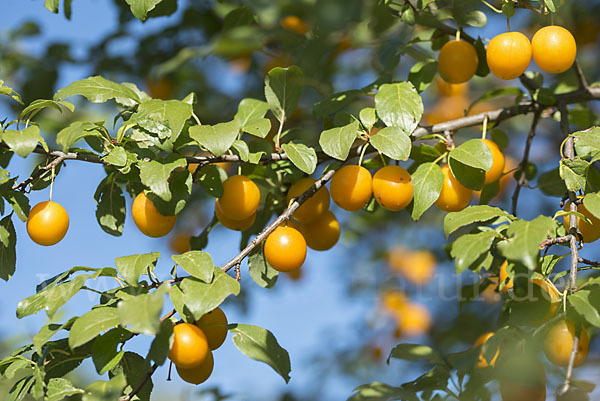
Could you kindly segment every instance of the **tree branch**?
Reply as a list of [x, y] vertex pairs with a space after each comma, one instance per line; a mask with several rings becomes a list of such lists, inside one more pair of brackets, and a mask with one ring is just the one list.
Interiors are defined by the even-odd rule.
[[521, 188], [527, 184], [526, 171], [526, 167], [528, 163], [531, 146], [534, 135], [535, 136], [537, 125], [539, 121], [540, 115], [540, 110], [535, 111], [530, 131], [527, 139], [526, 144], [524, 151], [523, 157], [520, 164], [520, 174], [519, 179], [515, 188], [512, 199], [512, 214], [517, 217], [517, 208], [518, 200]]
[[294, 212], [306, 201], [312, 196], [332, 178], [336, 170], [333, 169], [326, 172], [321, 179], [317, 180], [314, 185], [294, 200], [291, 204], [278, 218], [265, 228], [235, 257], [220, 268], [226, 272], [243, 261], [244, 258], [252, 252], [261, 242], [267, 238], [269, 234], [275, 230], [280, 224], [289, 219]]
[[28, 185], [29, 185], [35, 180], [39, 178], [46, 173], [46, 172], [59, 165], [66, 159], [66, 155], [62, 154], [64, 155], [59, 156], [51, 162], [44, 167], [38, 170], [25, 180], [20, 183], [16, 184], [12, 187], [12, 190], [17, 190], [23, 192], [25, 192]]

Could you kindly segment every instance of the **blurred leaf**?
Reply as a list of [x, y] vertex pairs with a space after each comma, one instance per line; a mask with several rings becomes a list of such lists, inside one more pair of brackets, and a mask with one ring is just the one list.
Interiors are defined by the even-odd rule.
[[316, 153], [314, 149], [303, 144], [290, 142], [282, 145], [282, 148], [285, 152], [289, 158], [292, 163], [302, 171], [309, 175], [313, 173], [317, 165], [317, 161], [318, 161]]
[[399, 387], [395, 387], [379, 382], [373, 382], [373, 383], [362, 385], [354, 389], [355, 394], [350, 397], [347, 401], [390, 401], [397, 400], [418, 401], [419, 399], [417, 396], [409, 391]]
[[213, 126], [207, 125], [196, 125], [189, 128], [189, 134], [192, 139], [196, 141], [202, 146], [206, 147], [214, 156], [220, 156], [226, 153], [238, 136], [240, 128], [239, 121], [234, 120], [226, 123], [220, 123]]
[[600, 218], [600, 194], [594, 193], [590, 193], [592, 194], [586, 194], [584, 198], [583, 199], [583, 204], [587, 211], [589, 211], [594, 217], [599, 218]]
[[156, 291], [131, 297], [120, 302], [117, 308], [120, 321], [123, 327], [129, 326], [129, 330], [135, 333], [153, 335], [158, 332], [160, 324], [160, 314], [162, 310], [164, 302], [165, 294], [169, 292], [170, 286], [168, 283], [163, 283]]
[[125, 106], [129, 107], [133, 106], [141, 101], [139, 95], [133, 90], [123, 85], [111, 81], [99, 76], [93, 76], [82, 80], [76, 81], [66, 87], [59, 90], [54, 97], [54, 101], [59, 101], [74, 95], [82, 95], [90, 101], [94, 103], [103, 103], [114, 98], [116, 102]]
[[375, 108], [380, 119], [389, 127], [396, 127], [400, 128], [407, 133], [412, 133], [420, 121], [423, 113], [423, 102], [412, 84], [408, 82], [401, 82], [403, 83], [384, 84], [380, 86], [375, 97]]
[[436, 164], [432, 163], [423, 163], [417, 167], [416, 171], [411, 176], [414, 188], [413, 205], [411, 216], [415, 221], [419, 219], [424, 212], [431, 207], [438, 198], [442, 187], [444, 177], [440, 167]]
[[269, 331], [263, 328], [257, 326], [242, 324], [236, 324], [234, 328], [230, 329], [233, 334], [233, 341], [237, 348], [245, 355], [250, 358], [267, 364], [273, 368], [287, 383], [290, 379], [291, 366], [288, 352], [279, 345], [274, 335]]
[[264, 288], [273, 288], [278, 278], [279, 272], [269, 265], [264, 255], [264, 243], [261, 243], [258, 247], [253, 250], [248, 257], [249, 271], [251, 278], [260, 286]]
[[338, 127], [323, 131], [320, 136], [319, 144], [326, 154], [332, 157], [343, 161], [347, 159], [350, 150], [356, 138], [359, 124], [358, 121], [354, 121], [342, 127]]
[[48, 381], [45, 401], [59, 401], [63, 400], [68, 397], [84, 393], [84, 390], [77, 388], [68, 380], [64, 378], [53, 378]]
[[395, 160], [407, 160], [410, 155], [411, 149], [411, 141], [409, 137], [402, 129], [395, 127], [384, 127], [374, 135], [370, 137], [369, 141], [373, 147], [383, 154]]
[[268, 103], [274, 116], [282, 123], [291, 117], [297, 107], [302, 91], [304, 85], [304, 81], [302, 71], [296, 66], [291, 66], [286, 68], [275, 68], [268, 72], [265, 82], [265, 96]]
[[211, 257], [208, 253], [200, 251], [190, 251], [180, 255], [173, 255], [172, 260], [188, 273], [194, 277], [208, 283], [212, 282], [215, 267]]
[[586, 289], [582, 289], [568, 296], [568, 300], [575, 309], [588, 323], [600, 328], [600, 297], [591, 291]]
[[120, 321], [118, 312], [116, 308], [108, 307], [98, 307], [100, 308], [93, 309], [80, 317], [74, 322], [70, 331], [68, 343], [72, 350], [87, 343], [89, 341], [95, 338], [102, 332], [112, 328], [118, 326]]
[[432, 82], [437, 72], [437, 63], [434, 59], [426, 61], [420, 61], [413, 65], [410, 70], [408, 77], [408, 79], [414, 86], [419, 93], [420, 93], [427, 89]]
[[20, 95], [11, 88], [7, 86], [4, 85], [4, 81], [0, 80], [0, 95], [5, 95], [10, 97], [14, 100], [21, 104], [23, 104], [23, 102]]
[[131, 255], [117, 258], [115, 260], [117, 270], [129, 285], [135, 286], [139, 285], [139, 278], [141, 274], [148, 274], [154, 271], [157, 260], [160, 256], [160, 252], [151, 252], [153, 253]]
[[418, 344], [398, 344], [392, 349], [388, 358], [388, 363], [391, 358], [400, 359], [411, 361], [416, 361], [425, 360], [430, 364], [446, 366], [447, 365], [443, 358], [435, 351], [430, 347]]
[[113, 401], [120, 398], [127, 383], [123, 374], [120, 374], [113, 377], [108, 381], [97, 381], [90, 384], [85, 390], [86, 391], [82, 398], [82, 401]]
[[564, 182], [561, 178], [559, 173], [559, 169], [555, 169], [542, 174], [541, 174], [538, 180], [538, 186], [543, 193], [549, 196], [562, 197], [566, 194], [567, 190]]

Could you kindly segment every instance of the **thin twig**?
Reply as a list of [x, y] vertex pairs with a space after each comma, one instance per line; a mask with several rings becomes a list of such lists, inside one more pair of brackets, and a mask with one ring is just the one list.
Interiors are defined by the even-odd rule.
[[537, 126], [540, 118], [540, 111], [535, 111], [532, 123], [524, 151], [523, 157], [519, 166], [520, 176], [514, 191], [512, 199], [512, 214], [517, 217], [517, 208], [519, 195], [522, 187], [527, 185], [528, 183], [525, 172], [526, 172], [526, 167], [529, 161], [529, 157], [532, 141], [535, 135]]
[[39, 169], [35, 172], [29, 177], [25, 180], [20, 183], [16, 184], [12, 188], [12, 190], [17, 190], [22, 192], [26, 192], [27, 186], [31, 184], [35, 180], [39, 178], [44, 175], [47, 171], [51, 170], [62, 163], [66, 159], [65, 154], [57, 157], [52, 161], [45, 166]]
[[540, 250], [544, 249], [548, 247], [556, 244], [560, 244], [570, 242], [572, 238], [572, 234], [568, 234], [568, 235], [560, 237], [553, 238], [549, 238], [549, 239], [544, 241], [539, 247]]
[[595, 267], [600, 267], [600, 262], [594, 261], [581, 257], [579, 257], [578, 260], [581, 263], [587, 264], [587, 265]]
[[588, 90], [590, 87], [584, 74], [577, 60], [574, 61], [573, 67], [581, 89], [583, 89]]
[[229, 270], [233, 267], [242, 262], [244, 258], [254, 250], [261, 242], [267, 238], [269, 234], [275, 230], [280, 224], [289, 219], [294, 212], [307, 200], [312, 196], [331, 179], [336, 170], [333, 169], [326, 172], [321, 179], [317, 180], [314, 185], [293, 201], [289, 206], [278, 218], [265, 228], [235, 257], [221, 267], [221, 269], [227, 272]]

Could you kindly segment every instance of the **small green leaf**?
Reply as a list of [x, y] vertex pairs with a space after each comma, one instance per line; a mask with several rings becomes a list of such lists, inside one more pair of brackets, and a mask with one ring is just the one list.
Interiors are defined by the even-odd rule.
[[181, 133], [186, 122], [192, 115], [192, 105], [179, 100], [166, 100], [152, 99], [141, 104], [136, 112], [127, 123], [136, 123], [148, 131], [153, 132], [152, 127], [152, 122], [164, 123], [168, 123], [168, 130], [154, 133], [159, 134], [159, 138], [163, 138], [162, 133], [168, 133], [168, 137], [174, 142]]
[[569, 191], [577, 191], [585, 189], [587, 172], [589, 166], [589, 162], [580, 159], [576, 159], [572, 161], [564, 159], [560, 161], [559, 173], [566, 186]]
[[455, 260], [456, 274], [460, 274], [468, 269], [479, 270], [477, 266], [474, 265], [484, 253], [489, 251], [492, 245], [494, 240], [498, 235], [495, 231], [486, 231], [475, 234], [466, 234], [459, 237], [452, 245], [451, 255]]
[[257, 326], [242, 324], [236, 324], [234, 328], [230, 329], [233, 334], [233, 341], [237, 348], [245, 355], [250, 358], [267, 364], [273, 368], [287, 383], [290, 379], [291, 366], [288, 352], [279, 345], [274, 335], [269, 331], [263, 328]]
[[191, 275], [201, 280], [206, 283], [210, 283], [212, 281], [215, 267], [211, 257], [208, 253], [200, 251], [190, 251], [180, 255], [173, 255], [172, 257], [173, 261]]
[[137, 92], [128, 87], [111, 81], [99, 76], [93, 76], [82, 80], [76, 81], [66, 87], [59, 90], [54, 97], [55, 101], [63, 100], [68, 97], [75, 95], [82, 95], [90, 101], [94, 103], [103, 103], [110, 99], [114, 99], [119, 103], [125, 106], [130, 107], [140, 102], [141, 100]]
[[20, 131], [12, 130], [7, 130], [2, 133], [2, 139], [10, 149], [23, 158], [27, 157], [36, 148], [38, 143], [42, 140], [39, 128], [37, 125], [32, 125]]
[[249, 270], [251, 278], [260, 286], [264, 288], [272, 288], [277, 281], [279, 272], [272, 267], [270, 265], [266, 260], [264, 253], [264, 243], [262, 243], [248, 256]]
[[350, 149], [357, 136], [359, 121], [354, 121], [342, 127], [338, 127], [326, 130], [321, 133], [319, 141], [319, 144], [326, 154], [339, 160], [345, 161], [348, 157]]
[[216, 198], [220, 198], [223, 193], [223, 189], [222, 184], [228, 177], [226, 172], [220, 167], [215, 165], [209, 164], [201, 168], [198, 175], [198, 179], [203, 188], [212, 196]]
[[420, 121], [423, 113], [423, 103], [421, 98], [411, 83], [403, 82], [402, 83], [384, 84], [379, 87], [378, 92], [375, 96], [375, 106], [378, 116], [387, 126], [400, 128], [407, 133], [412, 133]]
[[150, 349], [148, 353], [148, 358], [153, 361], [159, 365], [163, 364], [168, 356], [170, 350], [172, 346], [173, 338], [173, 324], [171, 320], [167, 319], [160, 323], [159, 330], [155, 338], [152, 342]]
[[411, 67], [408, 77], [408, 80], [415, 86], [416, 90], [420, 93], [427, 89], [432, 82], [438, 69], [436, 61], [431, 59], [426, 61], [419, 61]]
[[444, 177], [440, 167], [436, 164], [432, 163], [422, 163], [411, 176], [414, 190], [413, 201], [413, 206], [411, 215], [414, 220], [418, 220], [425, 211], [431, 207], [438, 198], [442, 187]]
[[180, 287], [183, 293], [183, 300], [185, 305], [198, 321], [203, 315], [219, 306], [229, 295], [238, 295], [240, 290], [240, 286], [238, 282], [220, 269], [215, 267], [214, 272], [214, 277], [210, 283], [206, 283], [194, 278], [187, 278], [181, 281]]
[[446, 363], [440, 355], [430, 347], [418, 344], [397, 344], [392, 350], [388, 358], [388, 364], [391, 357], [392, 358], [413, 361], [425, 360], [430, 363], [436, 365], [446, 365]]
[[368, 108], [364, 108], [360, 111], [359, 116], [360, 121], [367, 130], [370, 131], [372, 127], [376, 124], [378, 120], [375, 109], [370, 107], [366, 107]]
[[303, 144], [290, 142], [282, 145], [282, 148], [285, 152], [289, 158], [292, 163], [302, 171], [309, 175], [313, 173], [316, 168], [318, 159], [316, 153], [314, 149]]
[[148, 274], [154, 270], [157, 260], [160, 256], [160, 252], [154, 252], [152, 253], [131, 255], [123, 257], [119, 257], [115, 259], [116, 267], [119, 272], [128, 284], [135, 286], [139, 285], [138, 281], [141, 274]]
[[478, 139], [472, 139], [462, 144], [454, 149], [449, 153], [449, 157], [471, 167], [488, 171], [491, 169], [493, 162], [492, 153], [486, 144], [482, 141]]
[[187, 169], [187, 163], [186, 158], [174, 156], [164, 160], [160, 160], [140, 161], [138, 165], [140, 169], [140, 178], [143, 184], [151, 190], [153, 194], [154, 194], [167, 203], [171, 200], [172, 196], [170, 185], [170, 178], [174, 170], [178, 168]]
[[238, 121], [240, 126], [243, 127], [250, 123], [252, 121], [263, 118], [269, 109], [269, 105], [267, 102], [255, 99], [250, 98], [246, 98], [241, 100], [239, 104], [237, 113], [235, 114], [234, 119]]
[[84, 393], [84, 390], [77, 388], [68, 380], [64, 378], [51, 378], [48, 382], [47, 386], [46, 395], [45, 401], [61, 401], [68, 397]]
[[356, 393], [346, 401], [391, 401], [396, 400], [419, 401], [419, 398], [414, 394], [408, 390], [399, 387], [395, 387], [379, 382], [375, 382], [359, 386], [352, 391]]
[[116, 179], [117, 175], [109, 175], [102, 180], [97, 189], [94, 196], [97, 206], [95, 215], [100, 227], [106, 232], [115, 236], [120, 236], [122, 235], [126, 214], [125, 198], [122, 190]]
[[470, 206], [458, 212], [451, 212], [446, 215], [444, 219], [444, 232], [447, 237], [459, 228], [477, 222], [484, 222], [501, 217], [507, 219], [512, 216], [500, 208], [483, 205], [477, 205], [475, 206]]
[[120, 321], [117, 309], [110, 307], [101, 307], [92, 310], [75, 320], [69, 334], [69, 347], [73, 350], [78, 347], [97, 337], [101, 333], [114, 327], [118, 326]]
[[88, 137], [96, 137], [102, 139], [104, 139], [102, 135], [97, 131], [97, 127], [94, 123], [78, 121], [72, 123], [67, 127], [58, 132], [56, 139], [57, 144], [62, 146], [62, 152], [67, 152], [74, 143], [81, 139]]
[[373, 147], [383, 154], [395, 160], [407, 160], [410, 155], [411, 149], [411, 141], [409, 137], [402, 129], [395, 127], [385, 127], [380, 130], [374, 135], [370, 137], [369, 141]]
[[301, 69], [296, 66], [292, 66], [285, 68], [275, 68], [269, 71], [265, 81], [265, 97], [275, 117], [281, 122], [288, 120], [296, 109], [301, 95], [304, 84], [303, 75]]
[[600, 327], [600, 314], [598, 310], [600, 306], [600, 298], [590, 290], [582, 289], [569, 296], [568, 299], [571, 304], [580, 315], [584, 317], [587, 322], [597, 327]]
[[239, 133], [240, 128], [238, 120], [234, 120], [226, 123], [220, 123], [212, 126], [208, 125], [193, 126], [189, 128], [189, 134], [192, 139], [196, 141], [202, 146], [206, 148], [215, 156], [220, 156], [226, 153], [228, 149], [232, 146]]
[[556, 230], [556, 221], [549, 217], [545, 216], [539, 216], [532, 221], [520, 220], [512, 222], [506, 231], [506, 235], [508, 239], [498, 242], [497, 248], [503, 256], [512, 261], [518, 261], [531, 270], [535, 270], [539, 266], [540, 255], [539, 248], [540, 244], [550, 236], [553, 237]]
[[150, 371], [150, 367], [149, 362], [139, 355], [133, 352], [127, 351], [124, 354], [119, 364], [111, 371], [111, 375], [117, 375], [121, 374], [125, 376], [127, 384], [127, 386], [124, 391], [126, 394], [130, 393], [142, 383], [144, 383], [137, 393], [135, 399], [141, 401], [150, 401], [150, 397], [153, 387], [153, 383], [151, 378], [147, 376]]
[[586, 194], [583, 200], [583, 204], [587, 211], [588, 211], [595, 217], [600, 219], [600, 194], [596, 193], [592, 193], [590, 194]]
[[110, 330], [104, 334], [96, 338], [92, 346], [91, 352], [92, 360], [96, 369], [97, 373], [101, 375], [113, 369], [121, 360], [124, 354], [123, 350], [117, 350], [119, 344], [121, 344], [128, 340], [132, 337], [132, 333], [121, 327], [117, 327]]

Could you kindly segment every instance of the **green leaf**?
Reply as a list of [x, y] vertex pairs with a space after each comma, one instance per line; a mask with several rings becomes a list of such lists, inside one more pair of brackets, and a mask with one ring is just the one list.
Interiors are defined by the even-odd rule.
[[64, 378], [51, 378], [47, 384], [47, 388], [45, 401], [61, 401], [68, 397], [78, 394], [84, 393], [84, 390], [77, 388], [68, 380]]
[[21, 318], [45, 309], [48, 317], [52, 317], [61, 306], [63, 305], [79, 291], [87, 279], [93, 277], [89, 275], [81, 275], [61, 284], [27, 298], [19, 302], [17, 306], [17, 317]]
[[215, 165], [209, 164], [201, 168], [198, 175], [198, 179], [203, 188], [212, 196], [216, 198], [220, 198], [223, 193], [223, 189], [222, 184], [228, 177], [226, 172], [220, 167]]
[[485, 205], [477, 205], [475, 206], [470, 206], [458, 212], [451, 212], [446, 215], [444, 219], [444, 232], [447, 237], [459, 228], [477, 222], [485, 222], [499, 217], [508, 219], [512, 217], [510, 214], [499, 208]]
[[586, 160], [576, 159], [572, 161], [564, 159], [560, 161], [559, 173], [569, 191], [577, 191], [585, 189], [586, 182], [587, 170], [590, 164]]
[[301, 69], [296, 66], [291, 66], [286, 68], [275, 68], [269, 71], [265, 81], [265, 97], [275, 117], [282, 123], [291, 117], [293, 113], [296, 109], [301, 95], [304, 84], [303, 75]]
[[166, 202], [168, 202], [172, 199], [172, 195], [169, 183], [172, 173], [175, 169], [180, 168], [187, 169], [187, 163], [186, 158], [174, 156], [164, 160], [160, 160], [141, 161], [138, 163], [140, 170], [140, 178], [143, 184], [151, 190], [151, 192]]
[[373, 383], [362, 385], [354, 389], [355, 394], [346, 401], [392, 401], [396, 400], [419, 401], [419, 398], [414, 394], [408, 390], [399, 387], [395, 387], [379, 382], [373, 382]]
[[388, 363], [391, 358], [413, 361], [425, 360], [430, 364], [446, 366], [446, 363], [440, 355], [430, 347], [419, 344], [397, 344], [392, 350], [388, 358]]
[[379, 87], [378, 92], [375, 96], [375, 106], [377, 113], [380, 118], [386, 125], [400, 128], [407, 133], [412, 133], [420, 121], [423, 113], [423, 102], [412, 84], [407, 82], [402, 83], [384, 84]]
[[85, 389], [85, 393], [82, 398], [82, 401], [113, 401], [121, 398], [124, 389], [127, 383], [124, 375], [122, 373], [111, 378], [110, 381], [97, 381], [92, 383]]
[[126, 214], [125, 198], [122, 190], [116, 179], [118, 175], [109, 175], [102, 180], [98, 186], [94, 195], [97, 206], [95, 215], [100, 227], [106, 232], [114, 236], [120, 236], [122, 235]]
[[123, 327], [129, 326], [129, 330], [135, 333], [140, 333], [149, 335], [153, 335], [158, 332], [160, 324], [160, 315], [164, 304], [165, 294], [169, 292], [170, 287], [168, 283], [164, 283], [155, 292], [135, 296], [119, 302], [117, 308], [120, 321]]
[[285, 152], [289, 158], [292, 163], [302, 171], [309, 175], [313, 173], [317, 165], [317, 161], [318, 161], [316, 153], [314, 149], [303, 144], [290, 142], [282, 145], [282, 148]]
[[419, 219], [425, 211], [431, 207], [438, 198], [442, 187], [444, 177], [440, 167], [436, 164], [432, 163], [423, 163], [417, 167], [416, 171], [411, 176], [414, 190], [413, 199], [413, 206], [411, 216], [415, 221]]
[[545, 195], [558, 197], [562, 197], [566, 194], [567, 190], [564, 182], [560, 176], [559, 169], [555, 169], [541, 174], [538, 180], [538, 186]]
[[99, 308], [93, 309], [80, 317], [74, 322], [71, 328], [68, 341], [69, 347], [73, 350], [78, 347], [85, 344], [98, 336], [102, 332], [112, 328], [118, 326], [120, 321], [117, 309], [110, 307], [101, 307]]
[[132, 337], [132, 333], [121, 327], [117, 327], [110, 330], [104, 334], [96, 338], [92, 346], [91, 353], [93, 362], [97, 373], [101, 375], [113, 369], [121, 360], [125, 352], [122, 350], [117, 350], [118, 345], [128, 340]]
[[148, 361], [136, 353], [127, 351], [123, 356], [120, 362], [111, 372], [111, 374], [122, 374], [126, 377], [127, 386], [123, 392], [127, 394], [130, 393], [142, 383], [144, 383], [140, 390], [137, 393], [135, 399], [142, 401], [150, 401], [150, 397], [153, 387], [153, 383], [151, 378], [147, 377], [150, 367]]
[[472, 139], [462, 144], [454, 149], [449, 153], [449, 157], [471, 167], [488, 171], [491, 169], [493, 162], [492, 153], [486, 144], [482, 141], [478, 139]]
[[208, 253], [200, 251], [196, 251], [192, 250], [181, 255], [173, 255], [171, 259], [187, 272], [194, 277], [197, 278], [206, 283], [210, 283], [212, 281], [215, 267], [211, 257]]
[[370, 131], [372, 127], [376, 124], [378, 120], [375, 109], [370, 107], [366, 107], [368, 108], [364, 108], [360, 111], [359, 116], [360, 121], [367, 130]]
[[[136, 123], [141, 127], [148, 131], [155, 133], [162, 139], [169, 137], [173, 142], [177, 139], [181, 132], [187, 120], [191, 118], [192, 114], [192, 105], [179, 100], [165, 100], [153, 99], [143, 103], [139, 106], [138, 110], [130, 119], [127, 123]], [[165, 123], [166, 121], [168, 129], [164, 131], [160, 130], [157, 132], [153, 131], [154, 123]]]
[[24, 103], [23, 102], [20, 95], [11, 88], [7, 86], [4, 85], [4, 81], [0, 79], [0, 95], [5, 95], [12, 98], [12, 99], [16, 101], [22, 105]]
[[104, 162], [118, 167], [122, 167], [126, 166], [128, 159], [127, 151], [123, 147], [117, 146], [110, 150], [110, 151], [107, 155], [103, 157]]
[[502, 255], [512, 261], [518, 261], [532, 271], [538, 267], [540, 257], [539, 252], [539, 246], [549, 235], [553, 237], [556, 230], [556, 221], [549, 217], [545, 216], [539, 216], [532, 221], [520, 220], [512, 222], [506, 231], [507, 240], [499, 241], [497, 247]]
[[597, 327], [600, 327], [600, 315], [599, 311], [600, 305], [600, 298], [590, 290], [582, 289], [569, 296], [568, 299], [577, 312], [584, 317], [587, 322]]
[[32, 125], [20, 131], [12, 130], [7, 130], [2, 133], [2, 139], [11, 150], [24, 158], [28, 156], [37, 146], [38, 142], [42, 141], [39, 128], [37, 125]]
[[187, 278], [181, 281], [180, 287], [183, 293], [183, 300], [185, 305], [198, 321], [203, 315], [219, 306], [228, 296], [232, 294], [236, 296], [239, 294], [240, 286], [238, 282], [220, 269], [215, 267], [213, 279], [210, 283], [206, 283], [194, 278]]
[[279, 272], [269, 265], [264, 255], [264, 243], [261, 243], [258, 247], [253, 250], [248, 257], [249, 271], [251, 278], [260, 286], [264, 288], [272, 288], [277, 281]]
[[590, 193], [592, 194], [586, 194], [583, 200], [583, 204], [587, 211], [589, 211], [594, 217], [599, 218], [600, 218], [600, 194], [594, 193]]
[[249, 148], [246, 142], [245, 142], [241, 140], [235, 140], [232, 145], [232, 149], [234, 153], [238, 155], [243, 162], [248, 162], [249, 158]]
[[352, 145], [357, 137], [359, 123], [358, 121], [354, 121], [342, 127], [338, 127], [326, 130], [321, 133], [319, 141], [319, 144], [326, 154], [339, 160], [345, 161], [347, 158]]
[[263, 328], [257, 326], [242, 324], [236, 324], [234, 328], [230, 329], [233, 334], [233, 341], [237, 348], [245, 355], [250, 358], [267, 364], [273, 368], [287, 383], [290, 379], [291, 366], [288, 352], [279, 345], [274, 335], [269, 331]]
[[140, 20], [145, 21], [149, 12], [155, 8], [157, 4], [161, 3], [164, 0], [126, 0], [127, 4], [129, 5], [134, 16]]
[[585, 157], [596, 154], [600, 152], [600, 127], [596, 127], [584, 131], [580, 131], [573, 133], [576, 154], [581, 157]]
[[0, 276], [3, 280], [8, 281], [15, 271], [16, 263], [16, 234], [13, 222], [10, 215], [9, 215], [0, 220]]
[[67, 152], [73, 144], [79, 140], [89, 136], [105, 139], [97, 130], [97, 125], [87, 122], [78, 121], [72, 123], [67, 127], [58, 132], [56, 139], [57, 144], [62, 146], [62, 152]]
[[250, 98], [246, 98], [241, 100], [239, 104], [237, 113], [235, 114], [234, 119], [238, 121], [240, 127], [244, 127], [251, 122], [257, 120], [261, 120], [265, 115], [269, 109], [269, 105], [267, 102], [255, 99]]
[[555, 0], [544, 0], [544, 3], [549, 10], [549, 11], [553, 13], [556, 12], [556, 7], [554, 1]]
[[173, 323], [169, 318], [160, 323], [159, 330], [155, 338], [152, 342], [150, 349], [148, 353], [148, 358], [157, 364], [160, 365], [164, 364], [172, 346], [173, 338]]
[[72, 112], [73, 112], [75, 108], [73, 104], [69, 102], [63, 101], [57, 102], [53, 100], [43, 99], [37, 99], [32, 102], [26, 107], [22, 110], [19, 116], [19, 120], [23, 120], [24, 116], [25, 116], [31, 112], [30, 119], [40, 111], [46, 108], [53, 108], [57, 110], [62, 113], [63, 109], [62, 107], [66, 108]]
[[103, 103], [111, 99], [115, 99], [117, 103], [130, 107], [140, 103], [141, 99], [137, 92], [127, 86], [116, 83], [99, 76], [93, 76], [82, 80], [76, 81], [66, 87], [59, 90], [54, 97], [55, 101], [63, 100], [68, 97], [75, 95], [82, 95], [90, 101], [94, 103]]
[[433, 59], [425, 61], [420, 61], [411, 67], [408, 77], [408, 79], [414, 86], [419, 93], [420, 93], [427, 89], [433, 80], [437, 71], [437, 62]]
[[457, 180], [464, 186], [470, 189], [475, 190], [480, 190], [483, 188], [485, 179], [485, 170], [479, 168], [475, 168], [465, 164], [453, 158], [449, 158], [449, 165], [452, 173]]
[[27, 196], [21, 192], [11, 190], [1, 194], [11, 206], [16, 213], [19, 218], [23, 223], [27, 221], [30, 210], [29, 200]]
[[411, 141], [409, 137], [402, 129], [395, 127], [385, 127], [380, 130], [374, 135], [370, 137], [369, 141], [373, 147], [383, 154], [395, 160], [407, 160], [410, 155], [411, 149]]
[[468, 269], [478, 270], [478, 266], [474, 265], [484, 253], [489, 251], [492, 245], [494, 240], [499, 235], [494, 231], [486, 231], [475, 234], [466, 234], [459, 237], [452, 245], [451, 255], [455, 260], [456, 274], [460, 274]]
[[473, 1], [466, 1], [465, 0], [453, 3], [452, 11], [452, 15], [456, 21], [458, 25], [480, 27], [486, 26], [487, 20], [485, 13], [479, 10], [480, 3]]
[[37, 334], [33, 338], [32, 345], [33, 343], [34, 348], [38, 354], [41, 354], [43, 346], [58, 332], [63, 329], [70, 329], [73, 323], [77, 318], [73, 317], [63, 324], [53, 324], [53, 323], [43, 326]]
[[160, 252], [151, 252], [153, 253], [131, 255], [123, 257], [119, 257], [115, 259], [116, 267], [119, 272], [128, 284], [135, 286], [137, 286], [141, 274], [148, 274], [149, 272], [153, 272], [156, 265], [157, 260], [160, 256]]
[[257, 118], [259, 119], [254, 119], [250, 121], [243, 125], [241, 129], [242, 131], [261, 138], [265, 138], [270, 131], [272, 126], [271, 121], [267, 118]]
[[238, 136], [240, 128], [238, 120], [234, 120], [226, 123], [220, 123], [212, 126], [208, 125], [193, 126], [189, 128], [189, 134], [191, 138], [210, 151], [215, 156], [220, 156], [226, 153]]

